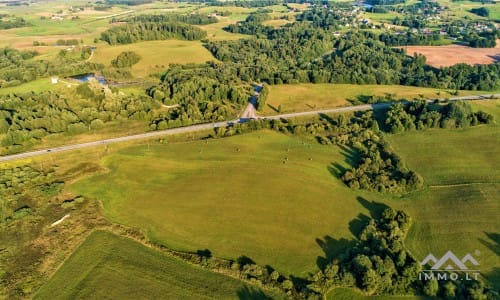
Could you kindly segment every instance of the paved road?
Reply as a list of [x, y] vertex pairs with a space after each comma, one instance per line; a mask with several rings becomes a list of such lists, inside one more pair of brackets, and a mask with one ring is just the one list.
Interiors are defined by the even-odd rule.
[[[0, 162], [10, 161], [53, 153], [79, 149], [122, 142], [144, 139], [155, 137], [187, 133], [210, 129], [216, 127], [225, 127], [233, 124], [247, 121], [248, 119], [242, 118], [236, 120], [202, 124], [159, 131], [150, 132], [121, 137], [102, 140], [78, 144], [62, 146], [53, 148], [34, 151], [4, 156], [0, 156]], [[389, 107], [392, 103], [381, 103], [377, 104], [371, 104], [345, 107], [319, 110], [313, 111], [293, 113], [262, 117], [262, 119], [274, 119], [299, 117], [324, 113], [334, 113], [356, 111], [374, 110]], [[492, 98], [500, 98], [500, 94], [493, 95], [473, 96], [457, 97], [448, 99], [451, 101], [468, 100], [482, 100]]]

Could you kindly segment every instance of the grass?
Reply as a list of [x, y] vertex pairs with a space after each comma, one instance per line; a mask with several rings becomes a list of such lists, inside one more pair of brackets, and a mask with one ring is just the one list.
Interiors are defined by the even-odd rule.
[[[357, 103], [360, 96], [370, 96], [372, 95], [383, 96], [391, 93], [396, 98], [407, 98], [409, 99], [418, 98], [420, 94], [427, 98], [437, 98], [452, 97], [448, 91], [438, 89], [407, 86], [389, 85], [364, 85], [342, 84], [296, 84], [292, 85], [277, 85], [269, 86], [270, 90], [267, 102], [268, 106], [264, 109], [263, 113], [267, 115], [276, 114], [276, 110], [282, 104], [282, 112], [288, 112], [307, 111], [328, 108], [352, 105], [352, 102]], [[473, 94], [490, 93], [492, 92], [470, 91], [460, 91], [460, 96]]]
[[[423, 258], [430, 252], [437, 256], [441, 256], [449, 249], [462, 258], [467, 252], [473, 254], [480, 263], [480, 271], [494, 286], [499, 287], [500, 275], [496, 269], [498, 265], [498, 212], [500, 208], [498, 197], [500, 190], [500, 153], [497, 146], [499, 134], [499, 125], [492, 125], [456, 130], [431, 130], [401, 134], [388, 137], [390, 143], [398, 154], [407, 162], [408, 166], [423, 176], [429, 188], [411, 195], [403, 206], [407, 206], [410, 214], [416, 222], [410, 231], [407, 244], [417, 257]], [[499, 101], [474, 104], [475, 108], [481, 108], [491, 112], [497, 116], [500, 115]]]
[[278, 28], [283, 26], [292, 22], [292, 21], [287, 20], [283, 19], [273, 19], [271, 20], [267, 20], [262, 23], [262, 24], [267, 26], [271, 26], [275, 28]]
[[42, 78], [33, 81], [16, 86], [3, 88], [0, 89], [0, 94], [20, 93], [24, 93], [32, 91], [35, 92], [41, 92], [49, 90], [66, 88], [63, 83], [51, 84], [51, 78]]
[[198, 27], [207, 32], [208, 39], [213, 40], [234, 40], [244, 38], [249, 38], [249, 36], [247, 35], [232, 33], [223, 30], [223, 28], [229, 25], [245, 19], [247, 15], [245, 14], [237, 14], [227, 17], [221, 17], [217, 23], [215, 23], [204, 25], [199, 25]]
[[203, 299], [250, 299], [265, 299], [269, 296], [261, 290], [245, 284], [238, 280], [191, 265], [152, 249], [127, 238], [121, 237], [105, 231], [95, 231], [87, 239], [73, 254], [47, 283], [39, 291], [34, 298], [39, 299], [132, 299], [136, 298]]
[[[113, 221], [146, 230], [150, 238], [175, 249], [191, 251], [208, 248], [217, 257], [236, 258], [244, 254], [262, 265], [269, 264], [287, 274], [303, 275], [317, 267], [317, 258], [326, 255], [316, 240], [335, 232], [336, 237], [350, 239], [354, 238], [348, 224], [360, 214], [369, 212], [356, 198], [355, 194], [332, 176], [328, 168], [333, 160], [345, 165], [345, 158], [339, 149], [306, 143], [300, 140], [272, 132], [265, 131], [220, 140], [144, 146], [125, 149], [107, 157], [104, 164], [110, 171], [105, 174], [99, 174], [75, 183], [70, 189], [77, 194], [83, 194], [102, 200], [105, 212]], [[289, 159], [287, 163], [283, 163], [285, 156]]]
[[110, 62], [122, 52], [127, 51], [131, 51], [135, 52], [141, 56], [141, 60], [130, 68], [136, 77], [143, 77], [151, 73], [161, 72], [172, 63], [180, 64], [193, 63], [201, 63], [215, 59], [207, 49], [198, 41], [163, 40], [165, 41], [148, 41], [125, 45], [111, 46], [103, 44], [99, 45], [95, 51], [91, 61], [97, 63], [101, 63], [110, 67]]
[[412, 296], [365, 296], [360, 292], [353, 289], [347, 288], [335, 288], [326, 295], [326, 300], [335, 300], [339, 299], [346, 300], [367, 300], [365, 299], [374, 300], [382, 300], [386, 299], [393, 300], [408, 300], [421, 299], [425, 299], [424, 297]]
[[[498, 203], [495, 199], [499, 188], [499, 156], [495, 144], [498, 139], [498, 125], [489, 125], [460, 130], [430, 130], [422, 132], [412, 132], [388, 137], [389, 142], [408, 165], [422, 175], [428, 187], [402, 197], [350, 190], [332, 174], [338, 171], [329, 168], [334, 162], [346, 167], [350, 158], [338, 148], [331, 146], [321, 146], [272, 132], [264, 131], [218, 140], [198, 141], [126, 148], [106, 157], [103, 164], [109, 171], [76, 182], [71, 188], [73, 192], [101, 200], [106, 214], [113, 221], [146, 230], [150, 238], [175, 249], [192, 251], [209, 248], [216, 257], [235, 258], [245, 254], [260, 264], [270, 264], [282, 273], [303, 276], [317, 268], [324, 256], [341, 252], [363, 225], [364, 216], [375, 215], [385, 205], [406, 210], [415, 221], [407, 240], [408, 245], [417, 258], [422, 259], [430, 252], [438, 256], [450, 249], [460, 256], [478, 251], [482, 274], [492, 283], [500, 281], [494, 270], [496, 263], [495, 236], [499, 224], [497, 219]], [[473, 104], [499, 112], [494, 102]]]
[[389, 140], [394, 144], [395, 151], [405, 157], [410, 168], [418, 170], [425, 178], [429, 185], [445, 185], [479, 183], [500, 183], [500, 154], [498, 148], [494, 146], [499, 136], [499, 126], [485, 126], [481, 128], [475, 128], [452, 130], [430, 130], [390, 136]]

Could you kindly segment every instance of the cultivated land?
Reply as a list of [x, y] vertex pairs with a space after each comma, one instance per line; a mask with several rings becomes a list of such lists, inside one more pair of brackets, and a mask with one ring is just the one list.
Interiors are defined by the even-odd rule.
[[466, 46], [457, 45], [437, 46], [405, 46], [406, 51], [410, 56], [414, 53], [419, 53], [425, 55], [427, 64], [437, 67], [444, 67], [453, 65], [459, 63], [464, 63], [472, 65], [477, 64], [488, 64], [496, 62], [500, 59], [500, 41], [497, 40], [497, 44], [496, 48], [473, 48]]
[[141, 56], [140, 61], [131, 67], [132, 74], [138, 77], [143, 77], [151, 73], [158, 72], [162, 72], [172, 63], [180, 64], [195, 63], [203, 63], [207, 61], [215, 59], [207, 49], [202, 46], [201, 42], [197, 41], [164, 40], [166, 41], [152, 41], [142, 42], [124, 45], [110, 46], [103, 43], [98, 46], [90, 61], [103, 64], [108, 67], [110, 67], [111, 60], [115, 59], [121, 52], [132, 51]]
[[203, 299], [267, 299], [270, 295], [279, 299], [280, 295], [262, 291], [252, 286], [247, 285], [240, 281], [223, 275], [214, 273], [186, 263], [143, 245], [127, 238], [121, 237], [105, 231], [95, 231], [87, 239], [73, 254], [40, 291], [35, 295], [34, 299], [128, 299], [147, 298], [178, 299], [182, 298]]
[[[289, 85], [275, 85], [269, 86], [269, 96], [262, 114], [267, 115], [276, 114], [280, 105], [282, 106], [281, 113], [304, 111], [310, 111], [325, 108], [347, 106], [360, 103], [368, 96], [385, 96], [392, 95], [393, 98], [398, 99], [402, 98], [411, 99], [423, 97], [430, 99], [455, 97], [450, 94], [450, 90], [406, 86], [388, 85], [365, 85], [343, 84], [293, 84]], [[460, 96], [479, 94], [490, 94], [490, 92], [472, 91], [459, 91]]]

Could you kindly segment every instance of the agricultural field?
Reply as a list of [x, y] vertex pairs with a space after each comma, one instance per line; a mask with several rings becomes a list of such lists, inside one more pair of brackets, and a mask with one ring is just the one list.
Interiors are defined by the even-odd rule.
[[[413, 99], [422, 97], [427, 98], [445, 98], [453, 97], [450, 90], [406, 86], [370, 85], [364, 85], [362, 86], [350, 84], [293, 84], [291, 85], [275, 85], [269, 86], [269, 96], [262, 114], [267, 115], [276, 114], [281, 104], [281, 112], [287, 113], [291, 112], [316, 110], [326, 108], [345, 106], [362, 103], [365, 98], [369, 96], [385, 96], [392, 95], [393, 98], [398, 99], [402, 98]], [[459, 96], [471, 95], [484, 93], [489, 95], [493, 92], [469, 91], [460, 91]]]
[[235, 299], [266, 299], [270, 296], [279, 299], [281, 295], [263, 291], [255, 287], [247, 285], [238, 280], [193, 266], [129, 239], [104, 231], [95, 231], [86, 240], [71, 256], [49, 281], [35, 296], [34, 299], [91, 299], [158, 298]]
[[139, 55], [141, 58], [139, 62], [130, 68], [135, 78], [144, 77], [152, 73], [159, 73], [165, 70], [169, 64], [176, 63], [176, 64], [201, 63], [215, 59], [206, 48], [198, 41], [165, 40], [167, 41], [150, 41], [124, 45], [111, 46], [103, 44], [98, 46], [90, 60], [92, 62], [104, 64], [105, 66], [110, 67], [110, 62], [118, 56], [121, 52], [132, 51]]
[[405, 48], [406, 52], [410, 55], [417, 53], [425, 55], [427, 64], [437, 67], [445, 67], [460, 63], [464, 63], [472, 65], [477, 64], [490, 64], [498, 61], [500, 57], [500, 40], [498, 40], [496, 48], [473, 48], [460, 45], [438, 46], [406, 46]]
[[[113, 221], [135, 227], [144, 228], [151, 239], [174, 249], [192, 251], [207, 247], [215, 256], [235, 259], [244, 254], [260, 264], [269, 264], [281, 271], [297, 275], [315, 269], [317, 257], [325, 255], [316, 240], [335, 232], [336, 236], [349, 239], [353, 237], [348, 224], [359, 212], [366, 211], [356, 199], [354, 194], [330, 173], [329, 166], [334, 161], [346, 166], [345, 157], [339, 149], [313, 144], [272, 132], [259, 132], [225, 139], [174, 144], [144, 146], [125, 149], [105, 159], [104, 165], [110, 171], [77, 182], [71, 189], [75, 194], [83, 194], [102, 201], [106, 213]], [[280, 236], [289, 236], [285, 241]]]

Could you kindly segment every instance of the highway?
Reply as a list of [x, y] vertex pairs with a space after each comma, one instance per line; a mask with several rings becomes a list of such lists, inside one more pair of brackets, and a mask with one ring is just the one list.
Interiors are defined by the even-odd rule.
[[[63, 146], [46, 149], [27, 152], [4, 156], [0, 156], [0, 162], [5, 162], [39, 156], [46, 154], [55, 153], [104, 145], [150, 138], [164, 136], [195, 132], [210, 129], [216, 127], [225, 127], [237, 123], [249, 121], [245, 118], [235, 120], [201, 124], [150, 132], [114, 138], [106, 139], [90, 142]], [[389, 107], [393, 103], [381, 103], [377, 104], [371, 104], [343, 107], [303, 112], [292, 113], [261, 117], [261, 119], [285, 119], [312, 115], [345, 112], [373, 110], [385, 108]], [[469, 96], [450, 98], [449, 101], [470, 100], [486, 100], [492, 98], [500, 98], [500, 94], [491, 94], [493, 95]], [[426, 100], [430, 102], [434, 100]]]

